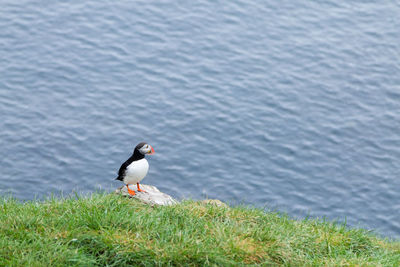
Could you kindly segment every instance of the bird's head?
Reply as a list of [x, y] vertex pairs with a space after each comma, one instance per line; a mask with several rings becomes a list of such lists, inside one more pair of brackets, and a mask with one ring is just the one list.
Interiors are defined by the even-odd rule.
[[139, 143], [136, 147], [135, 150], [139, 151], [141, 154], [146, 155], [146, 154], [151, 155], [155, 153], [153, 147], [148, 144], [144, 142], [141, 142], [143, 143]]

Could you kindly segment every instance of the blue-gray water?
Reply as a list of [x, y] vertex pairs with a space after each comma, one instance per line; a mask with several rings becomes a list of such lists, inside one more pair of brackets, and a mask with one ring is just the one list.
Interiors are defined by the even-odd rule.
[[111, 191], [121, 184], [114, 179], [121, 163], [129, 157], [135, 145], [144, 139], [154, 147], [156, 154], [149, 159], [150, 171], [143, 183], [152, 184], [175, 197], [216, 198], [226, 201], [249, 204], [287, 212], [294, 217], [313, 216], [346, 221], [349, 225], [375, 229], [381, 235], [400, 238], [400, 4], [395, 1], [197, 1], [18, 1], [0, 1], [0, 195], [11, 193], [21, 200], [46, 197], [52, 193], [91, 192], [99, 188]]

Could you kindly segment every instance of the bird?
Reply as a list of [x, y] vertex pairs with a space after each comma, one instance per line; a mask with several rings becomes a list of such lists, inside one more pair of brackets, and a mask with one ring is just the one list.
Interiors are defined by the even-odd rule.
[[147, 175], [149, 167], [148, 161], [145, 159], [145, 155], [152, 155], [155, 153], [153, 147], [145, 142], [140, 142], [135, 148], [132, 155], [122, 164], [118, 172], [118, 177], [114, 180], [119, 180], [123, 182], [126, 186], [128, 190], [129, 195], [133, 196], [136, 194], [135, 191], [130, 189], [129, 185], [137, 183], [137, 192], [147, 192], [140, 188], [139, 183], [143, 178]]

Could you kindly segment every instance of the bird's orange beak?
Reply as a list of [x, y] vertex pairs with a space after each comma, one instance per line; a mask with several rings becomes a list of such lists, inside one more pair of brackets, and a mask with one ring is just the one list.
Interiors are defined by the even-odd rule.
[[152, 151], [149, 153], [147, 154], [151, 155], [155, 154], [155, 152], [152, 146], [150, 146], [151, 150]]

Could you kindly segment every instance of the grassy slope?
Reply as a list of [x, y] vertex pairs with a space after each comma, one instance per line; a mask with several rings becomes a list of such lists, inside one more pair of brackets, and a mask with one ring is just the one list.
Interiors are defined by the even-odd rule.
[[171, 207], [150, 207], [134, 201], [114, 195], [93, 194], [89, 197], [76, 199], [50, 200], [43, 202], [31, 202], [23, 204], [13, 200], [0, 200], [0, 266], [30, 266], [61, 265], [76, 266], [107, 265], [113, 266], [134, 265], [229, 265], [252, 264], [301, 266], [342, 265], [398, 266], [400, 262], [400, 243], [380, 239], [369, 234], [362, 230], [350, 229], [327, 222], [312, 220], [297, 221], [275, 213], [266, 213], [261, 210], [241, 207], [231, 208], [218, 207], [190, 201]]

